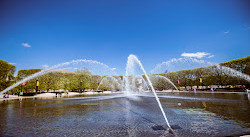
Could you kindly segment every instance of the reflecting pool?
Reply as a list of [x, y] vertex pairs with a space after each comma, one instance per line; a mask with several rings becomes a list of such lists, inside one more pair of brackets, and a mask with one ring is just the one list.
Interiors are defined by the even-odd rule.
[[[42, 99], [40, 98], [4, 101], [0, 102], [0, 136], [145, 136], [175, 136], [167, 130], [167, 126], [153, 94], [142, 94], [135, 99], [126, 97], [121, 94], [116, 95], [94, 96], [77, 96], [69, 98], [62, 98]], [[161, 102], [168, 118], [170, 125], [174, 129], [178, 136], [203, 136], [237, 136], [246, 134], [250, 134], [250, 103], [248, 94], [242, 93], [158, 93]]]

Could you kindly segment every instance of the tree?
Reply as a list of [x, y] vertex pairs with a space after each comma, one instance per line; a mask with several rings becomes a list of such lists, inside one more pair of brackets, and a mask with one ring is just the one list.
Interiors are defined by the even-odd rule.
[[0, 91], [4, 90], [6, 88], [12, 84], [13, 84], [14, 77], [14, 73], [16, 69], [16, 66], [13, 65], [8, 63], [7, 61], [1, 60], [0, 61]]
[[167, 68], [164, 73], [168, 73], [168, 72]]
[[89, 74], [90, 76], [91, 72], [85, 67], [78, 69], [74, 72], [76, 73], [83, 74]]
[[[20, 80], [31, 75], [41, 71], [43, 69], [21, 69], [23, 70], [19, 70], [18, 73], [17, 79]], [[25, 82], [24, 90], [27, 91], [31, 91], [35, 89], [36, 85], [36, 79], [30, 79], [30, 80]]]
[[41, 71], [43, 69], [21, 69], [23, 70], [19, 70], [18, 73], [18, 78], [24, 78], [33, 74]]

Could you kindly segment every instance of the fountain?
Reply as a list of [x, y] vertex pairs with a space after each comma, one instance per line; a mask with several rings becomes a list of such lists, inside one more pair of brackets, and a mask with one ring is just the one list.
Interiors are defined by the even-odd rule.
[[231, 76], [232, 77], [237, 77], [248, 81], [249, 83], [250, 81], [250, 76], [241, 72], [228, 67], [223, 66], [218, 64], [215, 65], [217, 69], [221, 71], [227, 75]]
[[169, 123], [167, 118], [160, 101], [152, 84], [152, 82], [151, 82], [149, 77], [140, 61], [135, 55], [129, 55], [127, 62], [126, 70], [125, 83], [125, 88], [127, 92], [127, 93], [131, 93], [129, 92], [130, 88], [129, 83], [128, 76], [132, 74], [130, 73], [134, 73], [135, 64], [133, 63], [137, 63], [140, 67], [143, 72], [143, 74], [145, 75], [147, 82], [148, 80], [149, 86], [150, 86], [152, 90], [159, 107], [166, 122], [168, 127], [173, 134], [176, 135], [176, 134], [172, 128], [171, 127]]
[[111, 68], [105, 64], [94, 60], [80, 59], [77, 60], [73, 60], [69, 62], [66, 62], [55, 65], [39, 72], [33, 74], [27, 77], [26, 77], [23, 79], [10, 86], [4, 90], [0, 92], [0, 95], [3, 94], [8, 91], [16, 87], [24, 82], [28, 81], [34, 78], [44, 75], [48, 73], [53, 72], [52, 70], [54, 70], [64, 66], [67, 66], [73, 64], [73, 65], [76, 64], [85, 63], [99, 65], [102, 67], [102, 70], [108, 70], [112, 73], [115, 74], [117, 73], [114, 73], [114, 69]]
[[200, 67], [204, 67], [214, 65], [214, 63], [205, 61], [200, 59], [190, 58], [191, 57], [186, 57], [184, 58], [174, 58], [168, 61], [165, 61], [161, 63], [156, 65], [150, 72], [152, 74], [156, 74], [165, 72], [167, 69], [167, 72], [173, 72], [181, 70], [191, 69]]
[[141, 79], [144, 87], [143, 88], [144, 90], [145, 86], [147, 90], [151, 90], [150, 89], [148, 86], [148, 84], [145, 80], [141, 75], [136, 75], [135, 78], [134, 76], [132, 81], [135, 82], [137, 78], [138, 79]]
[[[153, 85], [152, 82], [155, 79], [162, 79], [169, 83], [177, 90], [179, 90], [177, 88], [172, 81], [171, 81], [166, 77], [159, 75], [151, 75], [153, 74], [148, 75], [143, 66], [140, 60], [134, 55], [129, 55], [127, 61], [125, 75], [122, 80], [110, 75], [105, 76], [100, 82], [97, 88], [97, 91], [102, 83], [109, 80], [115, 83], [111, 85], [113, 89], [114, 88], [115, 88], [116, 83], [120, 89], [124, 90], [125, 95], [117, 96], [112, 96], [111, 98], [131, 97], [135, 97], [139, 95], [133, 93], [133, 89], [135, 89], [136, 88], [131, 86], [134, 84], [137, 79], [141, 79], [143, 83], [147, 88], [152, 90], [154, 96], [153, 96], [157, 102], [165, 121], [167, 125], [167, 126], [174, 135], [176, 135], [176, 133], [175, 133], [170, 125], [161, 103]], [[22, 83], [43, 75], [49, 73], [53, 73], [52, 69], [53, 70], [66, 66], [73, 64], [87, 63], [97, 65], [101, 65], [102, 70], [104, 68], [113, 74], [116, 74], [113, 69], [106, 65], [100, 62], [92, 60], [81, 59], [79, 60], [74, 60], [69, 62], [61, 63], [57, 65], [53, 66], [34, 74], [23, 79], [19, 81], [11, 86], [0, 92], [0, 94], [2, 94], [8, 91]], [[237, 77], [250, 81], [250, 79], [249, 75], [240, 72], [230, 68], [223, 66], [219, 65], [215, 65], [214, 69], [222, 71], [224, 74], [232, 76]], [[203, 61], [195, 59], [187, 59], [181, 58], [179, 59], [174, 59], [168, 62], [163, 63], [156, 66], [151, 72], [156, 72], [156, 70], [161, 69], [165, 66], [169, 67], [171, 63], [186, 62], [191, 62], [201, 64], [211, 65], [213, 63], [207, 63]], [[143, 72], [139, 76], [136, 72], [136, 65], [140, 66], [139, 67], [139, 70]], [[111, 99], [108, 97], [109, 98], [103, 97], [99, 98], [95, 100], [106, 99]], [[165, 96], [161, 96], [159, 97], [165, 98], [167, 97]], [[170, 96], [169, 96], [167, 98], [174, 98]], [[147, 95], [143, 94], [145, 95], [141, 95], [146, 97]], [[176, 98], [178, 97], [173, 97]], [[182, 98], [184, 97], [179, 97]]]
[[[148, 75], [147, 74], [139, 59], [134, 55], [129, 55], [127, 62], [126, 71], [126, 73], [124, 77], [125, 87], [125, 92], [130, 94], [131, 90], [130, 89], [129, 77], [134, 74], [134, 70], [135, 64], [136, 62], [140, 67], [140, 68], [145, 76], [148, 83], [154, 94], [156, 100], [158, 104], [164, 118], [167, 124], [167, 125], [172, 132], [175, 133], [172, 129], [168, 121], [165, 113], [159, 99], [153, 86]], [[106, 65], [100, 62], [92, 60], [88, 60], [84, 59], [85, 60], [79, 59], [81, 60], [74, 60], [70, 62], [61, 63], [57, 65], [48, 68], [48, 69], [40, 71], [19, 81], [11, 86], [0, 92], [0, 94], [2, 94], [8, 91], [22, 83], [30, 80], [31, 79], [38, 77], [47, 73], [51, 72], [51, 70], [56, 69], [60, 67], [67, 66], [71, 64], [77, 64], [82, 62], [87, 63], [91, 63], [103, 66], [103, 68], [110, 69], [108, 70], [113, 70]], [[105, 79], [110, 78], [117, 83], [120, 83], [111, 76], [107, 76]], [[100, 84], [102, 83], [103, 79]], [[99, 88], [100, 85], [97, 87]]]
[[98, 91], [100, 86], [103, 82], [104, 81], [108, 79], [108, 78], [117, 84], [120, 88], [121, 90], [122, 88], [122, 84], [119, 83], [119, 82], [115, 77], [111, 76], [107, 75], [109, 76], [105, 76], [104, 79], [103, 77], [100, 83], [97, 88]]
[[173, 81], [171, 81], [166, 77], [159, 75], [150, 75], [150, 77], [154, 78], [158, 78], [166, 80], [168, 82], [178, 91], [178, 88], [171, 82]]
[[219, 64], [214, 63], [199, 59], [197, 59], [189, 57], [186, 57], [182, 58], [174, 58], [168, 61], [165, 61], [161, 63], [156, 65], [150, 72], [152, 74], [157, 74], [165, 72], [174, 72], [182, 70], [186, 70], [191, 69], [203, 67], [209, 67], [213, 69], [216, 69], [216, 71], [219, 71], [225, 75], [227, 75], [233, 77], [237, 77], [243, 79], [247, 81], [250, 81], [250, 76], [241, 72], [225, 66], [223, 66]]

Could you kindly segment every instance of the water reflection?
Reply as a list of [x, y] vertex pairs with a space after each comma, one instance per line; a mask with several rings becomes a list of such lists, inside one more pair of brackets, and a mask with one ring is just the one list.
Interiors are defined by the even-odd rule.
[[[73, 98], [58, 98], [42, 100], [40, 99], [26, 99], [11, 101], [0, 102], [1, 115], [0, 120], [0, 136], [173, 136], [167, 130], [166, 124], [154, 98], [150, 95], [138, 97], [141, 99], [135, 100], [120, 96], [80, 96]], [[248, 133], [250, 126], [250, 109], [249, 94], [221, 94], [215, 93], [211, 94], [191, 93], [169, 93], [165, 94], [160, 94], [162, 104], [169, 120], [171, 125], [181, 127], [175, 130], [178, 136], [218, 136], [239, 135]], [[164, 130], [152, 130], [156, 126], [162, 126]]]

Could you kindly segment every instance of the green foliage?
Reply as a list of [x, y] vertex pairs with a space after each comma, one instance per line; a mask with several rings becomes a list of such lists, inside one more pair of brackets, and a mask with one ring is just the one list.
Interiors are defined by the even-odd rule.
[[[78, 90], [83, 89], [81, 90], [88, 89], [96, 89], [100, 80], [101, 76], [96, 75], [92, 75], [75, 73], [66, 73], [57, 71], [53, 71], [46, 74], [39, 77], [38, 76], [39, 84], [39, 90], [47, 91], [52, 90], [57, 90], [61, 89], [66, 90]], [[36, 82], [34, 78], [33, 80], [27, 81], [24, 88], [30, 91], [34, 90], [36, 85], [35, 84]]]
[[[233, 77], [227, 74], [216, 66], [208, 66], [210, 67], [205, 67], [186, 70], [181, 70], [181, 71], [158, 74], [168, 78], [178, 87], [194, 86], [198, 86], [202, 85], [206, 86], [215, 85], [245, 85], [249, 87], [249, 82], [245, 80], [241, 79], [237, 77]], [[105, 76], [91, 75], [91, 72], [87, 68], [77, 69], [76, 73], [70, 73], [66, 71], [53, 71], [44, 75], [38, 77], [39, 83], [39, 90], [47, 91], [50, 90], [57, 90], [62, 89], [64, 90], [97, 89], [97, 88], [101, 81]], [[18, 71], [18, 75], [15, 79], [14, 74], [16, 67], [3, 60], [0, 60], [0, 92], [15, 82], [42, 70], [43, 69], [26, 69]], [[245, 74], [250, 75], [250, 56], [244, 58], [233, 60], [228, 62], [222, 63], [219, 65], [232, 68]], [[153, 86], [157, 89], [165, 89], [174, 88], [168, 82], [162, 79], [156, 79], [152, 81]], [[119, 85], [111, 79], [107, 78], [108, 79], [101, 84], [100, 89], [120, 89]], [[36, 79], [32, 79], [24, 83], [26, 85], [22, 87], [23, 91], [34, 91], [36, 86]], [[122, 84], [123, 76], [112, 76], [116, 79]], [[15, 92], [21, 89], [21, 85], [17, 86], [19, 87], [13, 89]], [[133, 77], [128, 77], [129, 81], [133, 81]], [[202, 78], [203, 83], [200, 83], [200, 78]], [[131, 87], [135, 87], [137, 85], [131, 85]], [[181, 82], [178, 85], [178, 79]], [[146, 79], [144, 75], [141, 76]]]
[[[170, 79], [174, 84], [183, 87], [190, 86], [198, 86], [202, 85], [206, 86], [215, 85], [245, 85], [249, 87], [249, 82], [245, 80], [238, 77], [234, 77], [226, 73], [221, 69], [216, 66], [211, 66], [207, 67], [204, 67], [186, 70], [181, 70], [181, 71], [165, 73], [159, 74], [166, 77]], [[223, 63], [220, 63], [221, 66], [224, 66], [229, 67], [235, 70], [239, 71], [248, 75], [250, 75], [250, 56], [244, 58], [238, 59]], [[201, 84], [199, 78], [202, 78], [202, 82]], [[178, 85], [178, 79], [181, 83]], [[162, 87], [157, 85], [156, 85], [156, 87]]]
[[19, 70], [18, 73], [18, 78], [23, 78], [29, 76], [33, 74], [41, 71], [43, 69], [22, 69], [24, 70]]
[[250, 56], [246, 56], [248, 57], [233, 60], [228, 62], [222, 63], [220, 63], [220, 65], [232, 68], [243, 73], [250, 75]]
[[[23, 70], [19, 70], [18, 73], [16, 80], [18, 80], [18, 81], [33, 74], [41, 71], [43, 69], [21, 69]], [[25, 86], [21, 87], [23, 85], [20, 85], [17, 87], [20, 91], [22, 87], [23, 91], [31, 91], [35, 90], [36, 84], [36, 79], [32, 79], [30, 80], [25, 82]]]
[[14, 65], [10, 64], [6, 61], [2, 60], [0, 60], [0, 91], [4, 90], [6, 88], [12, 84], [14, 83], [14, 73], [16, 69], [16, 67]]
[[81, 74], [89, 74], [90, 76], [91, 72], [86, 68], [84, 67], [80, 69], [78, 69], [74, 72], [76, 73]]
[[121, 76], [112, 76], [114, 79], [111, 78], [106, 76], [102, 76], [104, 77], [101, 77], [102, 83], [101, 81], [97, 84], [99, 85], [100, 83], [100, 85], [99, 89], [102, 90], [106, 89], [113, 90], [118, 90], [122, 87], [119, 86], [123, 83], [121, 83], [122, 81]]

